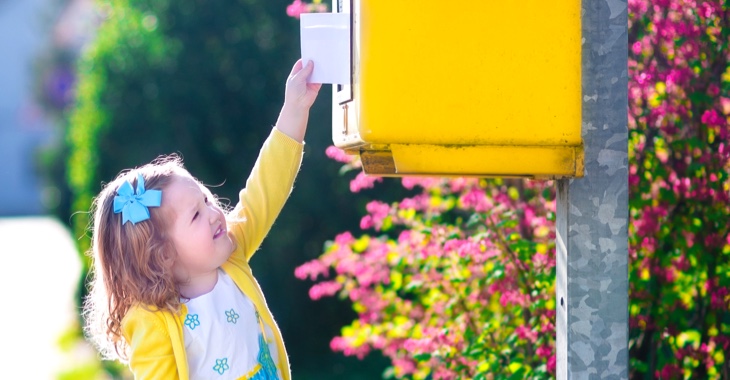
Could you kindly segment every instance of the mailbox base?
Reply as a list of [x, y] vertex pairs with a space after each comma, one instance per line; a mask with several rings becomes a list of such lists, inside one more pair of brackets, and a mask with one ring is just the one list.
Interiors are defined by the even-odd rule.
[[513, 177], [543, 179], [573, 178], [583, 176], [583, 146], [483, 146], [454, 145], [448, 146], [416, 144], [391, 144], [386, 146], [361, 147], [355, 150], [347, 150], [352, 154], [359, 154], [365, 174], [389, 177], [412, 176], [481, 177]]

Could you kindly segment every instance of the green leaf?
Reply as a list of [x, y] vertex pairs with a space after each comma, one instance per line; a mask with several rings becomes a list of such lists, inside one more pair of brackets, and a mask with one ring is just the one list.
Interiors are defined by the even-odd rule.
[[351, 171], [355, 168], [354, 167], [350, 165], [344, 165], [339, 168], [338, 173], [341, 177], [342, 176]]
[[392, 218], [389, 214], [383, 221], [381, 228], [382, 231], [387, 231], [391, 229], [393, 225]]
[[431, 359], [432, 355], [431, 353], [423, 353], [415, 355], [412, 357], [417, 361], [427, 361]]
[[506, 219], [508, 220], [504, 220], [500, 221], [497, 225], [497, 228], [512, 228], [516, 227], [519, 223], [519, 221], [515, 219]]
[[509, 371], [512, 373], [508, 378], [509, 379], [523, 379], [524, 377], [525, 369], [523, 363], [518, 361], [512, 361], [508, 366]]
[[678, 347], [683, 347], [687, 344], [690, 344], [695, 349], [699, 348], [701, 340], [701, 335], [699, 331], [695, 330], [688, 330], [681, 333], [677, 336], [677, 343]]
[[648, 370], [648, 364], [640, 360], [635, 358], [630, 358], [631, 367], [634, 369], [638, 372], [642, 373], [646, 373]]
[[471, 215], [470, 216], [466, 224], [467, 227], [473, 227], [474, 225], [483, 223], [484, 220], [481, 214], [475, 213]]

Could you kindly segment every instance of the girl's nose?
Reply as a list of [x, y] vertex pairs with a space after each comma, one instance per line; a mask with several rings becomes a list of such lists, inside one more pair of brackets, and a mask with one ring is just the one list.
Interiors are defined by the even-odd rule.
[[212, 224], [218, 221], [218, 214], [215, 208], [212, 205], [208, 207], [208, 212], [209, 222]]

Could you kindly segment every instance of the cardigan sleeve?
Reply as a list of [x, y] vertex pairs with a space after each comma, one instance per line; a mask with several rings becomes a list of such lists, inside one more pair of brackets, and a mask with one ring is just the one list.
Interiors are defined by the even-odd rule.
[[239, 192], [239, 201], [229, 217], [229, 225], [238, 245], [233, 255], [242, 255], [245, 260], [249, 260], [259, 247], [263, 240], [270, 230], [289, 196], [301, 164], [303, 149], [303, 144], [291, 138], [274, 127], [271, 133], [261, 148], [256, 162], [246, 182], [245, 188]]
[[129, 346], [129, 367], [134, 376], [134, 380], [159, 379], [181, 379], [174, 353], [173, 344], [161, 313], [156, 313], [138, 308], [129, 313], [125, 318], [123, 324], [123, 334]]

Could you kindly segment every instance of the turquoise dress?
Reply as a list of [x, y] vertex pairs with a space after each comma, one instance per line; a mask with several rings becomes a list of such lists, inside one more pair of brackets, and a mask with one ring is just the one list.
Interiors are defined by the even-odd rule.
[[265, 338], [265, 334], [263, 330], [263, 323], [259, 315], [258, 311], [256, 311], [256, 316], [262, 329], [259, 333], [259, 350], [257, 358], [261, 368], [251, 379], [254, 380], [279, 380], [278, 373], [269, 349], [269, 346]]

